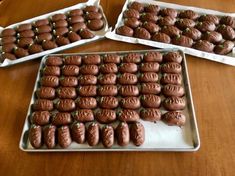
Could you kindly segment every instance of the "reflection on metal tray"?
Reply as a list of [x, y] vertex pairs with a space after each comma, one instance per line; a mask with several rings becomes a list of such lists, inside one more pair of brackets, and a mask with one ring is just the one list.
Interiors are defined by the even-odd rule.
[[[195, 151], [199, 149], [200, 143], [197, 125], [190, 85], [186, 61], [184, 53], [180, 50], [176, 49], [163, 49], [161, 50], [144, 50], [122, 51], [104, 52], [88, 53], [66, 54], [54, 54], [49, 56], [60, 56], [62, 57], [74, 55], [80, 55], [80, 56], [93, 54], [97, 54], [101, 55], [101, 57], [107, 54], [115, 53], [121, 56], [125, 55], [129, 53], [138, 53], [143, 54], [149, 51], [157, 51], [163, 53], [174, 51], [180, 52], [183, 57], [182, 68], [183, 86], [185, 90], [186, 108], [182, 111], [186, 117], [186, 123], [183, 127], [173, 126], [169, 126], [161, 121], [159, 121], [156, 123], [140, 120], [140, 122], [144, 125], [145, 129], [145, 140], [144, 144], [138, 147], [131, 143], [124, 147], [118, 146], [116, 142], [111, 148], [104, 148], [101, 142], [96, 146], [92, 147], [86, 143], [82, 144], [78, 144], [74, 141], [67, 149], [63, 149], [58, 145], [53, 149], [47, 149], [45, 145], [39, 149], [34, 149], [31, 145], [29, 141], [28, 136], [30, 125], [29, 118], [32, 112], [31, 108], [36, 98], [35, 92], [39, 86], [39, 82], [41, 75], [41, 70], [45, 67], [45, 62], [48, 56], [44, 57], [41, 62], [38, 74], [36, 80], [35, 85], [29, 107], [27, 115], [25, 121], [19, 145], [20, 149], [27, 152], [54, 152], [77, 151]], [[164, 113], [165, 110], [161, 107], [161, 113]], [[116, 127], [115, 121], [112, 125]]]

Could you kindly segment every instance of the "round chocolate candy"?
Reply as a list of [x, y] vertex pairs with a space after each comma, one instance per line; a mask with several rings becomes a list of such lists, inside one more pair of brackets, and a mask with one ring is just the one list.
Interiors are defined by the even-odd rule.
[[100, 122], [101, 123], [106, 123], [104, 124], [114, 122], [116, 119], [116, 114], [115, 110], [107, 109], [102, 109], [98, 110], [95, 116], [96, 120]]
[[56, 104], [56, 109], [62, 112], [74, 111], [72, 110], [74, 110], [76, 106], [74, 100], [70, 99], [60, 99]]
[[218, 32], [222, 34], [223, 38], [227, 40], [233, 40], [235, 37], [235, 32], [233, 28], [229, 26], [224, 25], [220, 25], [217, 29]]
[[43, 99], [39, 99], [35, 101], [33, 105], [33, 109], [36, 111], [49, 111], [53, 110], [53, 102], [51, 100]]
[[123, 16], [125, 18], [134, 18], [139, 19], [140, 18], [140, 14], [137, 10], [133, 9], [128, 9], [124, 11]]
[[93, 31], [97, 31], [102, 29], [104, 25], [104, 21], [100, 19], [95, 19], [91, 20], [88, 20], [87, 25], [88, 28]]
[[118, 92], [117, 86], [115, 85], [102, 85], [104, 86], [100, 86], [98, 89], [98, 94], [101, 96], [116, 96]]
[[69, 17], [70, 16], [75, 16], [79, 15], [79, 16], [83, 15], [83, 10], [81, 9], [75, 9], [68, 12]]
[[115, 131], [116, 132], [117, 140], [118, 145], [123, 146], [125, 146], [129, 144], [130, 138], [130, 134], [128, 124], [125, 122], [120, 122]]
[[162, 54], [160, 52], [156, 51], [150, 51], [146, 53], [145, 52], [143, 59], [145, 62], [162, 62]]
[[216, 54], [226, 55], [227, 54], [231, 52], [235, 45], [234, 46], [234, 42], [230, 41], [224, 41], [224, 42], [220, 44], [215, 46], [214, 51]]
[[9, 44], [5, 44], [1, 46], [2, 48], [1, 47], [2, 52], [9, 53], [11, 53], [14, 49], [15, 47], [16, 49], [16, 44], [12, 43], [7, 43]]
[[39, 34], [46, 33], [50, 33], [52, 30], [51, 26], [47, 25], [42, 26], [38, 27], [35, 29], [35, 31], [38, 35]]
[[64, 65], [62, 68], [62, 74], [65, 76], [78, 76], [79, 72], [79, 67], [76, 65]]
[[161, 8], [157, 5], [150, 4], [146, 6], [145, 7], [145, 11], [151, 13], [153, 13], [157, 15], [160, 9]]
[[176, 18], [178, 14], [178, 13], [175, 9], [169, 8], [163, 8], [165, 9], [161, 9], [159, 12], [160, 15], [163, 16], [170, 16], [174, 18]]
[[78, 32], [82, 29], [86, 29], [87, 27], [85, 23], [81, 22], [77, 23], [76, 23], [70, 26], [70, 30], [74, 32]]
[[1, 43], [0, 44], [2, 45], [16, 42], [16, 37], [12, 36], [4, 36], [6, 37], [2, 37], [0, 41]]
[[130, 84], [136, 84], [138, 80], [137, 76], [135, 74], [127, 73], [123, 73], [125, 74], [121, 74], [118, 79], [119, 84], [125, 85]]
[[3, 37], [10, 36], [14, 36], [16, 33], [15, 29], [11, 28], [6, 28], [2, 30], [0, 36]]
[[134, 37], [138, 38], [143, 39], [149, 40], [151, 37], [151, 35], [145, 28], [139, 27], [135, 29], [134, 33]]
[[166, 62], [168, 63], [164, 63], [161, 67], [161, 71], [164, 73], [181, 73], [182, 72], [182, 68], [180, 64], [175, 62]]
[[109, 74], [106, 74], [99, 76], [98, 80], [99, 82], [99, 84], [104, 85], [116, 84], [116, 78], [117, 80], [116, 74], [111, 74], [113, 73]]
[[142, 22], [146, 22], [145, 21], [149, 22], [156, 23], [158, 19], [158, 16], [154, 15], [156, 14], [150, 13], [143, 13], [142, 15], [141, 13], [140, 19]]
[[139, 94], [139, 90], [137, 86], [133, 85], [124, 85], [122, 86], [121, 86], [119, 90], [119, 94], [124, 97], [131, 96], [138, 96]]
[[176, 74], [175, 72], [175, 74], [171, 73], [164, 73], [161, 79], [161, 83], [164, 84], [172, 84], [181, 85], [182, 81], [182, 76], [180, 74]]
[[122, 73], [136, 73], [138, 70], [138, 68], [136, 64], [134, 63], [122, 63], [119, 67], [119, 72]]
[[[7, 59], [11, 60], [15, 60], [16, 58], [16, 56], [14, 54], [8, 53], [3, 52], [1, 55], [2, 56], [2, 60]], [[0, 56], [0, 60], [1, 62], [1, 58]]]
[[164, 33], [158, 32], [160, 33], [157, 33], [152, 36], [152, 40], [155, 41], [165, 43], [170, 43], [171, 41], [171, 40], [170, 36]]
[[57, 89], [57, 94], [59, 98], [66, 99], [73, 99], [77, 97], [76, 90], [74, 87], [59, 87], [61, 88]]
[[90, 31], [87, 29], [81, 29], [79, 33], [79, 35], [80, 35], [82, 39], [90, 39], [95, 37], [95, 34], [94, 34]]
[[117, 73], [118, 72], [118, 68], [116, 64], [114, 63], [105, 63], [107, 64], [102, 64], [99, 69], [101, 73], [105, 74], [112, 73]]
[[140, 101], [138, 97], [124, 97], [126, 98], [122, 98], [120, 102], [121, 107], [127, 109], [136, 109], [140, 108]]
[[97, 107], [97, 102], [95, 98], [91, 97], [80, 97], [80, 98], [76, 100], [77, 105], [79, 108], [86, 109], [93, 109]]
[[66, 15], [61, 13], [59, 14], [55, 14], [51, 16], [51, 19], [53, 22], [61, 20], [66, 20]]
[[103, 57], [103, 62], [106, 63], [112, 63], [119, 64], [120, 62], [120, 56], [116, 54], [108, 54]]
[[31, 125], [29, 132], [29, 139], [30, 143], [33, 147], [37, 149], [41, 147], [42, 145], [42, 130], [41, 126], [37, 125]]
[[125, 20], [124, 18], [124, 23], [125, 25], [134, 29], [140, 26], [141, 22], [136, 18], [126, 18]]
[[191, 48], [193, 44], [193, 40], [190, 38], [186, 36], [180, 35], [179, 35], [175, 37], [171, 40], [172, 44], [182, 46]]
[[196, 42], [193, 46], [194, 49], [195, 47], [195, 49], [207, 52], [213, 52], [214, 46], [213, 44], [205, 40], [200, 40]]
[[197, 13], [191, 10], [183, 10], [185, 11], [181, 11], [179, 14], [179, 17], [182, 18], [186, 18], [194, 20], [196, 20], [199, 16]]
[[45, 64], [48, 66], [61, 66], [63, 63], [63, 59], [61, 57], [57, 56], [50, 56], [46, 59]]
[[56, 126], [66, 125], [70, 125], [68, 124], [72, 123], [72, 118], [70, 113], [64, 112], [61, 112], [57, 113], [52, 116], [51, 123]]
[[37, 35], [35, 38], [37, 42], [38, 43], [42, 43], [44, 41], [49, 41], [53, 39], [51, 38], [53, 38], [51, 33], [44, 33]]
[[25, 30], [31, 30], [32, 28], [32, 24], [28, 23], [23, 23], [25, 24], [19, 24], [21, 25], [17, 26], [17, 30], [16, 28], [17, 32], [27, 31]]
[[87, 97], [92, 96], [96, 96], [97, 92], [96, 89], [98, 88], [94, 85], [91, 85], [87, 86], [80, 86], [78, 89], [79, 95], [82, 96]]
[[47, 111], [36, 111], [32, 113], [31, 118], [30, 120], [32, 124], [40, 125], [42, 126], [46, 125], [50, 123], [50, 113]]
[[29, 55], [28, 51], [26, 49], [20, 48], [15, 48], [14, 51], [15, 56], [18, 58], [25, 57]]
[[102, 19], [102, 17], [103, 17], [101, 13], [97, 12], [87, 12], [85, 15], [86, 20], [93, 20], [98, 19]]
[[193, 40], [197, 40], [201, 39], [202, 34], [198, 29], [194, 28], [186, 28], [182, 33], [182, 35], [186, 36], [193, 39]]
[[113, 146], [114, 142], [114, 130], [112, 126], [108, 125], [107, 125], [103, 127], [101, 133], [102, 140], [102, 144], [105, 146], [103, 147], [110, 148]]
[[142, 119], [146, 121], [155, 122], [156, 122], [160, 120], [161, 118], [161, 111], [159, 109], [153, 108], [144, 108], [146, 109], [142, 109], [140, 113], [141, 120]]
[[201, 22], [205, 21], [209, 21], [215, 24], [216, 25], [220, 24], [219, 23], [219, 18], [216, 16], [211, 14], [207, 14], [205, 15], [201, 15], [199, 19], [197, 20]]
[[141, 93], [144, 94], [159, 94], [161, 91], [161, 86], [157, 83], [145, 83], [141, 84]]
[[43, 51], [43, 49], [41, 45], [35, 44], [30, 44], [32, 45], [29, 45], [28, 51], [31, 55], [32, 54], [38, 53]]
[[54, 28], [67, 27], [68, 26], [68, 22], [65, 20], [61, 20], [54, 22], [53, 25]]
[[141, 61], [141, 54], [137, 53], [131, 53], [127, 54], [127, 55], [123, 57], [123, 62], [126, 63], [140, 63]]
[[66, 87], [74, 87], [78, 85], [78, 79], [75, 77], [61, 77], [59, 81], [60, 81], [60, 85]]
[[45, 26], [43, 25], [48, 25], [49, 24], [49, 20], [47, 19], [42, 19], [38, 20], [34, 22], [33, 21], [33, 26], [36, 27]]
[[143, 95], [141, 98], [141, 102], [142, 106], [149, 108], [158, 108], [160, 106], [161, 102], [161, 98], [159, 96], [150, 94], [146, 94], [148, 95]]
[[70, 42], [75, 42], [81, 40], [81, 38], [76, 32], [70, 31], [68, 34], [68, 38]]
[[176, 25], [179, 29], [183, 30], [190, 27], [194, 27], [196, 24], [193, 20], [185, 18], [181, 19], [180, 18], [177, 22], [176, 20]]
[[55, 42], [56, 40], [57, 45], [59, 46], [68, 45], [70, 42], [68, 38], [61, 36], [57, 36]]
[[186, 106], [186, 102], [184, 98], [182, 96], [182, 98], [180, 97], [172, 96], [167, 98], [163, 101], [163, 105], [165, 109], [172, 111], [179, 110], [183, 110], [185, 107]]
[[43, 41], [42, 44], [43, 49], [45, 50], [49, 50], [53, 49], [57, 47], [57, 45], [54, 41], [50, 41], [46, 40], [48, 41]]
[[140, 66], [139, 70], [142, 72], [158, 72], [159, 71], [159, 67], [160, 67], [158, 63], [156, 62], [148, 62], [146, 63], [142, 63]]
[[50, 76], [60, 76], [60, 67], [56, 66], [45, 66], [43, 69], [43, 75]]
[[58, 145], [59, 143], [60, 147], [65, 148], [67, 148], [71, 145], [72, 141], [69, 128], [68, 126], [63, 126], [59, 128], [58, 129]]
[[101, 63], [101, 59], [100, 55], [96, 54], [91, 54], [93, 55], [87, 55], [82, 58], [82, 60], [83, 64], [94, 65], [100, 64]]
[[153, 72], [144, 72], [146, 73], [142, 73], [139, 77], [139, 81], [142, 82], [146, 83], [151, 82], [157, 82], [158, 80], [158, 74]]
[[99, 125], [96, 123], [95, 122], [91, 123], [88, 127], [86, 132], [87, 136], [87, 139], [88, 145], [93, 146], [97, 145], [99, 142], [99, 130], [100, 132]]
[[106, 109], [113, 109], [118, 107], [118, 99], [116, 97], [108, 96], [104, 96], [106, 97], [101, 97], [99, 104], [99, 107]]
[[180, 35], [181, 32], [177, 27], [173, 26], [164, 26], [161, 30], [161, 32], [166, 34], [171, 37], [174, 37]]
[[174, 25], [176, 21], [176, 18], [169, 16], [164, 16], [166, 17], [162, 17], [158, 20], [158, 24], [161, 26], [167, 26]]
[[70, 25], [81, 22], [84, 22], [86, 20], [82, 17], [84, 16], [71, 16], [73, 17], [69, 17], [68, 20], [68, 21]]
[[168, 52], [168, 53], [163, 55], [163, 61], [166, 62], [175, 62], [180, 64], [181, 63], [183, 59], [182, 55], [178, 52]]
[[172, 111], [168, 112], [164, 114], [162, 120], [163, 118], [163, 121], [167, 123], [170, 126], [176, 125], [181, 127], [181, 126], [185, 125], [186, 122], [186, 118], [184, 114], [181, 113], [183, 112], [177, 111]]
[[55, 89], [50, 87], [40, 87], [36, 92], [38, 98], [45, 99], [54, 99], [55, 95]]
[[70, 56], [66, 56], [64, 59], [64, 64], [69, 65], [77, 65], [77, 66], [81, 65], [81, 56], [76, 55], [72, 55]]
[[56, 126], [52, 125], [48, 125], [44, 127], [43, 132], [43, 139], [44, 143], [48, 149], [51, 149], [55, 147], [56, 145]]
[[32, 30], [25, 30], [27, 31], [23, 31], [17, 34], [17, 37], [20, 38], [27, 38], [34, 37], [35, 34], [34, 33]]
[[157, 24], [150, 22], [144, 22], [142, 26], [147, 30], [148, 30], [149, 33], [153, 34], [159, 31], [160, 29], [160, 28]]
[[222, 35], [219, 33], [215, 31], [211, 31], [211, 32], [208, 31], [202, 35], [202, 39], [205, 40], [206, 40], [212, 43], [220, 43], [223, 39]]
[[53, 34], [56, 36], [62, 36], [66, 35], [69, 31], [67, 27], [59, 27], [61, 28], [57, 28], [53, 30]]
[[59, 78], [56, 76], [43, 76], [40, 81], [41, 86], [50, 87], [58, 87], [59, 85]]
[[82, 85], [93, 85], [97, 84], [97, 77], [93, 75], [82, 75], [84, 76], [80, 76], [78, 79], [79, 84]]
[[139, 120], [140, 118], [138, 112], [134, 110], [126, 109], [124, 109], [119, 112], [118, 113], [118, 118], [120, 121], [127, 122], [127, 123], [130, 122], [135, 122]]
[[220, 24], [224, 24], [230, 26], [234, 29], [235, 27], [235, 21], [234, 17], [229, 16], [225, 16], [220, 19]]
[[84, 122], [89, 122], [94, 120], [94, 115], [92, 110], [88, 109], [79, 109], [79, 110], [72, 113], [73, 118], [75, 121]]
[[82, 10], [85, 12], [98, 12], [99, 10], [99, 8], [93, 5], [89, 5], [91, 6], [87, 6]]
[[129, 27], [124, 25], [125, 26], [121, 26], [116, 29], [116, 33], [120, 35], [129, 36], [127, 37], [132, 37], [134, 33], [133, 29]]
[[75, 124], [74, 122], [71, 128], [71, 132], [73, 141], [78, 142], [76, 143], [81, 144], [85, 142], [85, 126], [84, 124], [79, 122], [75, 122]]
[[162, 89], [162, 93], [165, 94], [163, 95], [167, 97], [172, 96], [182, 97], [185, 93], [185, 91], [183, 87], [180, 85], [169, 84], [165, 85]]
[[145, 140], [145, 130], [143, 125], [139, 122], [134, 122], [136, 123], [131, 124], [130, 129], [130, 137], [132, 141], [135, 144], [133, 145], [139, 146], [143, 144]]
[[30, 44], [34, 44], [32, 43], [34, 42], [32, 38], [22, 38], [18, 40], [17, 39], [18, 47], [25, 48], [27, 48]]
[[213, 22], [209, 21], [205, 21], [197, 23], [195, 27], [202, 32], [210, 31], [214, 31], [216, 28], [215, 24]]
[[129, 9], [134, 9], [138, 11], [139, 12], [143, 12], [144, 10], [144, 5], [140, 3], [135, 1], [136, 2], [132, 2], [132, 3], [128, 5]]
[[80, 73], [86, 75], [97, 75], [99, 71], [99, 69], [97, 65], [82, 65], [84, 66], [80, 67]]

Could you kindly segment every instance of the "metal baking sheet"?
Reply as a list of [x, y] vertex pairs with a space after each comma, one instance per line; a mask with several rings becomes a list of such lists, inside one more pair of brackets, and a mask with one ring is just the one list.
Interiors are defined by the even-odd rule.
[[[91, 147], [86, 143], [82, 144], [78, 144], [74, 142], [66, 149], [61, 149], [58, 145], [53, 149], [48, 149], [44, 146], [39, 149], [34, 149], [31, 145], [28, 139], [28, 133], [30, 126], [29, 118], [32, 112], [31, 107], [34, 102], [36, 98], [35, 93], [36, 90], [39, 86], [40, 75], [41, 71], [44, 66], [45, 61], [48, 56], [45, 56], [42, 60], [39, 69], [34, 88], [28, 111], [26, 117], [19, 145], [20, 149], [26, 152], [57, 152], [80, 151], [196, 151], [199, 149], [200, 145], [199, 135], [197, 125], [190, 85], [187, 67], [186, 59], [184, 54], [181, 50], [177, 49], [170, 49], [158, 50], [142, 50], [124, 51], [102, 52], [88, 53], [66, 54], [54, 54], [49, 56], [61, 56], [61, 57], [73, 55], [80, 55], [99, 54], [103, 55], [111, 53], [115, 53], [121, 55], [134, 52], [137, 53], [144, 53], [148, 51], [158, 51], [162, 53], [173, 51], [178, 51], [183, 55], [182, 68], [183, 84], [182, 84], [185, 89], [185, 98], [187, 103], [186, 107], [183, 111], [183, 114], [186, 115], [186, 122], [185, 126], [181, 127], [175, 126], [169, 126], [160, 120], [156, 123], [140, 120], [140, 122], [144, 125], [145, 129], [145, 140], [144, 144], [138, 147], [134, 146], [131, 142], [127, 147], [122, 147], [118, 146], [116, 141], [112, 148], [104, 148], [101, 142], [97, 146]], [[115, 123], [111, 124], [115, 127], [116, 125]], [[165, 111], [161, 108], [160, 108], [163, 113]]]
[[[0, 26], [0, 34], [2, 30], [6, 28], [14, 28], [19, 25], [25, 23], [31, 23], [38, 20], [48, 18], [53, 15], [59, 13], [65, 13], [71, 10], [76, 9], [82, 8], [88, 5], [94, 5], [100, 8], [101, 11], [103, 15], [104, 22], [104, 26], [101, 30], [97, 31], [92, 31], [95, 35], [95, 37], [91, 39], [83, 39], [76, 42], [70, 43], [70, 44], [58, 47], [51, 50], [47, 50], [39, 53], [34, 54], [24, 57], [14, 60], [5, 59], [4, 62], [0, 63], [0, 67], [5, 67], [16, 64], [35, 59], [49, 54], [54, 53], [61, 51], [78, 46], [104, 38], [106, 32], [110, 31], [112, 29], [108, 27], [108, 22], [103, 11], [102, 6], [98, 5], [100, 4], [100, 0], [88, 0], [88, 1], [84, 3], [80, 3], [70, 7], [55, 11], [36, 17], [17, 23], [11, 25], [4, 28]], [[0, 47], [0, 53], [1, 51], [1, 45]]]
[[198, 13], [199, 14], [212, 14], [218, 16], [228, 16], [235, 17], [235, 13], [226, 13], [218, 11], [206, 9], [180, 5], [171, 3], [167, 3], [158, 1], [148, 0], [126, 0], [126, 1], [123, 7], [122, 11], [119, 16], [114, 30], [106, 33], [107, 38], [119, 41], [131, 43], [142, 44], [158, 48], [176, 48], [180, 49], [186, 53], [187, 54], [199, 57], [213, 61], [219, 62], [221, 63], [230, 65], [235, 66], [235, 48], [233, 48], [232, 52], [227, 55], [220, 55], [206, 52], [198, 50], [191, 48], [179, 46], [177, 45], [169, 44], [158, 42], [151, 40], [147, 40], [131, 37], [124, 36], [116, 34], [115, 32], [117, 28], [123, 25], [123, 12], [128, 8], [128, 4], [134, 1], [136, 1], [145, 4], [152, 4], [157, 5], [162, 8], [172, 8], [178, 10], [192, 10]]

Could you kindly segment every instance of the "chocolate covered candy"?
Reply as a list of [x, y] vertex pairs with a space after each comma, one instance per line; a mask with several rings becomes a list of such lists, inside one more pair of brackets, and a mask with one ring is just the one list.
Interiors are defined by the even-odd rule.
[[159, 94], [161, 91], [161, 86], [157, 83], [143, 83], [141, 84], [141, 88], [140, 92], [143, 94]]
[[101, 109], [98, 111], [97, 112], [95, 116], [95, 119], [101, 123], [110, 123], [116, 120], [116, 114], [115, 110], [107, 109]]
[[161, 102], [161, 98], [159, 96], [150, 94], [146, 94], [148, 95], [143, 95], [141, 98], [141, 105], [148, 108], [158, 108], [160, 106]]
[[73, 111], [74, 110], [76, 106], [74, 100], [70, 99], [60, 99], [56, 104], [56, 109], [63, 112]]
[[41, 126], [37, 125], [33, 125], [30, 127], [29, 134], [29, 139], [30, 143], [33, 147], [37, 149], [41, 147], [42, 145], [42, 130]]
[[88, 127], [86, 132], [87, 136], [87, 139], [88, 145], [93, 146], [97, 145], [99, 142], [99, 125], [96, 123], [95, 122], [91, 123]]
[[137, 86], [133, 85], [124, 85], [122, 86], [121, 86], [119, 90], [119, 94], [124, 97], [131, 96], [138, 96], [139, 94], [139, 90]]
[[125, 146], [129, 144], [130, 138], [130, 134], [128, 124], [124, 122], [120, 122], [115, 131], [116, 132], [117, 140], [118, 145], [123, 146]]
[[142, 119], [146, 121], [155, 122], [160, 120], [161, 118], [161, 111], [159, 109], [155, 108], [144, 108], [146, 109], [142, 109], [140, 113], [141, 120]]
[[180, 97], [184, 95], [185, 94], [185, 90], [184, 89], [181, 85], [168, 84], [164, 86], [163, 85], [162, 91], [164, 95], [168, 97], [169, 96], [175, 96]]
[[186, 121], [186, 118], [184, 114], [180, 111], [172, 111], [165, 113], [163, 116], [163, 121], [167, 123], [169, 126], [173, 126], [174, 125], [178, 126], [182, 127], [181, 126], [185, 125]]
[[97, 107], [97, 102], [95, 98], [91, 97], [80, 97], [80, 98], [76, 100], [76, 103], [79, 108], [86, 109], [93, 109]]
[[104, 96], [106, 97], [101, 97], [99, 104], [99, 107], [106, 109], [113, 109], [118, 107], [118, 99], [116, 97], [108, 96]]
[[47, 148], [50, 149], [54, 148], [56, 145], [56, 126], [52, 125], [48, 125], [44, 127], [43, 132], [43, 140]]
[[50, 113], [47, 111], [36, 111], [32, 113], [30, 120], [32, 124], [40, 125], [42, 126], [48, 124], [49, 124], [50, 120]]
[[120, 102], [121, 107], [127, 109], [136, 109], [140, 108], [141, 104], [140, 105], [140, 101], [138, 97], [124, 97], [126, 98], [122, 98]]
[[38, 98], [45, 99], [54, 99], [56, 94], [55, 93], [55, 89], [51, 87], [42, 87], [38, 89], [37, 89], [36, 93]]
[[103, 147], [109, 148], [113, 146], [114, 142], [114, 130], [112, 126], [108, 125], [107, 125], [103, 127], [101, 132], [102, 144], [105, 146]]
[[143, 144], [145, 140], [145, 130], [143, 125], [139, 122], [134, 122], [136, 123], [131, 124], [130, 129], [130, 137], [132, 141], [135, 144], [133, 145], [139, 146]]
[[133, 74], [129, 73], [123, 73], [125, 74], [121, 74], [118, 79], [119, 84], [125, 85], [128, 84], [136, 84], [138, 80], [137, 76]]
[[118, 92], [117, 86], [115, 85], [102, 85], [104, 86], [100, 86], [98, 89], [98, 94], [101, 96], [116, 96]]
[[59, 87], [61, 88], [57, 89], [57, 95], [59, 98], [66, 99], [73, 99], [77, 97], [76, 89], [73, 87]]
[[140, 118], [138, 112], [134, 110], [126, 109], [121, 110], [118, 114], [118, 118], [120, 121], [127, 122], [134, 122], [139, 120]]
[[173, 96], [166, 98], [163, 102], [163, 104], [164, 108], [171, 111], [180, 110], [184, 109], [186, 105], [186, 102], [184, 98]]
[[67, 148], [71, 145], [72, 141], [69, 127], [67, 126], [63, 126], [59, 128], [58, 129], [58, 145], [59, 143], [60, 147], [65, 148]]
[[71, 129], [71, 133], [73, 141], [78, 142], [76, 143], [81, 144], [85, 142], [85, 125], [82, 123], [76, 122], [72, 125]]
[[97, 92], [97, 87], [95, 86], [90, 85], [86, 86], [80, 86], [78, 89], [78, 91], [80, 96], [86, 96], [84, 97], [89, 96], [87, 97], [92, 96], [96, 96]]
[[56, 126], [64, 125], [68, 125], [72, 122], [72, 118], [70, 113], [64, 112], [60, 112], [55, 114], [54, 114], [52, 118], [51, 123]]
[[171, 73], [167, 73], [163, 74], [163, 75], [161, 79], [161, 83], [164, 84], [173, 84], [180, 85], [182, 82], [182, 76], [180, 74], [176, 74], [175, 72], [175, 74]]
[[80, 109], [72, 113], [73, 119], [76, 121], [82, 122], [86, 122], [93, 121], [94, 119], [94, 115], [92, 110], [88, 109]]

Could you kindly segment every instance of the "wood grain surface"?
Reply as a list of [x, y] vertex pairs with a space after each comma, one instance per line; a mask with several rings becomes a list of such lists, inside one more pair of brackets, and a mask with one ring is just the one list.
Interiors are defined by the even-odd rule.
[[[197, 118], [201, 140], [201, 147], [199, 151], [190, 153], [170, 152], [99, 152], [89, 153], [85, 152], [79, 153], [26, 153], [21, 151], [18, 147], [21, 133], [39, 65], [40, 59], [35, 60], [9, 67], [0, 69], [0, 175], [10, 176], [41, 175], [47, 176], [52, 175], [99, 175], [140, 176], [144, 175], [169, 176], [230, 176], [235, 175], [235, 134], [234, 130], [235, 124], [235, 67], [230, 66], [190, 56], [187, 55], [189, 73]], [[75, 0], [52, 0], [48, 1], [36, 0], [3, 0], [0, 6], [0, 26], [5, 26], [46, 13], [73, 5], [80, 2]], [[63, 52], [100, 51], [149, 49], [152, 47], [123, 43], [104, 39], [104, 40], [65, 51]], [[235, 5], [234, 0], [169, 0], [169, 2], [211, 9], [228, 12], [235, 12]], [[124, 3], [124, 0], [100, 0], [111, 27], [114, 27], [115, 23]]]

